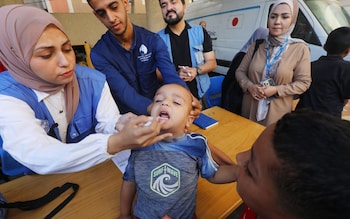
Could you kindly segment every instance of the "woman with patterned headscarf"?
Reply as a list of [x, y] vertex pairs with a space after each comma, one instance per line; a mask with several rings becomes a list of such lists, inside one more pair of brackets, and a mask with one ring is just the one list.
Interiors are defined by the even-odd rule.
[[310, 58], [309, 49], [306, 43], [299, 39], [291, 38], [291, 34], [294, 28], [298, 14], [298, 0], [276, 0], [272, 7], [268, 19], [269, 34], [265, 42], [260, 45], [253, 57], [254, 44], [249, 48], [245, 57], [236, 72], [236, 78], [240, 85], [244, 93], [242, 107], [242, 115], [263, 125], [268, 125], [274, 123], [284, 115], [292, 110], [293, 104], [293, 96], [304, 93], [309, 87], [311, 83], [310, 68]]
[[144, 123], [151, 119], [145, 116], [136, 116], [129, 114], [120, 117], [119, 111], [112, 97], [104, 75], [98, 71], [82, 66], [76, 65], [74, 52], [71, 44], [61, 24], [51, 15], [42, 9], [21, 5], [8, 5], [0, 8], [0, 60], [8, 70], [0, 74], [0, 135], [3, 141], [1, 152], [3, 164], [7, 162], [19, 162], [23, 167], [19, 173], [27, 173], [32, 171], [40, 174], [74, 172], [85, 169], [109, 159], [114, 156], [124, 156], [128, 160], [129, 149], [143, 147], [169, 136], [169, 134], [158, 135], [161, 124], [155, 120], [149, 127], [144, 127]]

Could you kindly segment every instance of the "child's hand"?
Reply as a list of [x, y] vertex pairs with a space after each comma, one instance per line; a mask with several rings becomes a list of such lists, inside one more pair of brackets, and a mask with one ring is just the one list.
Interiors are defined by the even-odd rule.
[[233, 160], [225, 153], [218, 148], [216, 147], [212, 144], [208, 142], [208, 146], [211, 152], [212, 157], [217, 164], [220, 165], [230, 165], [234, 164]]

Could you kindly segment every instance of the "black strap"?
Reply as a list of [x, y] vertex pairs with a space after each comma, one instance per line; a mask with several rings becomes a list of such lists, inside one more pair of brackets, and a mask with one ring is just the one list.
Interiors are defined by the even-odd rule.
[[255, 54], [258, 49], [260, 44], [264, 42], [264, 39], [258, 39], [255, 41], [255, 45], [252, 57], [253, 58]]
[[58, 139], [58, 138], [55, 132], [55, 128], [57, 128], [59, 124], [58, 123], [54, 123], [50, 128], [48, 134], [47, 132], [48, 135], [57, 139]]
[[57, 187], [48, 192], [46, 195], [37, 199], [26, 201], [13, 202], [13, 203], [0, 202], [0, 208], [18, 208], [25, 211], [30, 210], [36, 209], [50, 202], [70, 188], [72, 188], [73, 192], [61, 203], [52, 211], [44, 218], [47, 219], [51, 218], [58, 212], [67, 204], [72, 200], [79, 188], [79, 184], [71, 183], [68, 182], [61, 186], [62, 187]]
[[[239, 66], [245, 55], [245, 52], [238, 52], [234, 57], [231, 62], [229, 69], [223, 81], [222, 86], [222, 96], [221, 94], [222, 99], [221, 106], [227, 110], [237, 114], [241, 116], [241, 112], [243, 97], [243, 92], [239, 84], [236, 79], [235, 75], [236, 71]], [[253, 53], [251, 59], [253, 58], [260, 45], [260, 44], [264, 42], [264, 39], [258, 39], [255, 41], [255, 45]]]

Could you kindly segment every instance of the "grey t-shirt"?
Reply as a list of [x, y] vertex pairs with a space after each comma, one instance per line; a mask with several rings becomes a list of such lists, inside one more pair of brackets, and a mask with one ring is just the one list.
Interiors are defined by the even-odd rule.
[[124, 180], [137, 182], [137, 196], [134, 211], [134, 216], [144, 219], [151, 219], [160, 218], [165, 215], [175, 218], [182, 218], [180, 219], [192, 218], [195, 212], [196, 202], [196, 192], [199, 173], [205, 178], [209, 178], [216, 174], [218, 166], [212, 158], [205, 137], [199, 134], [191, 133], [193, 134], [186, 134], [170, 141], [165, 141], [159, 142], [149, 147], [132, 151], [126, 171], [124, 175]]

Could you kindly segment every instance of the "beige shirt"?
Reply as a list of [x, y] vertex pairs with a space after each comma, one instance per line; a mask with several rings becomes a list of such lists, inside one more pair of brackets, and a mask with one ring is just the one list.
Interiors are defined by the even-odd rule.
[[[287, 49], [284, 53], [277, 69], [277, 73], [273, 77], [274, 80], [277, 86], [278, 97], [273, 99], [270, 103], [269, 110], [265, 119], [259, 122], [263, 125], [268, 125], [275, 122], [279, 119], [286, 113], [291, 112], [294, 95], [301, 94], [305, 92], [309, 87], [311, 83], [311, 68], [309, 48], [303, 43], [294, 43], [289, 45]], [[236, 78], [240, 85], [244, 93], [242, 107], [242, 116], [256, 122], [256, 116], [258, 104], [258, 101], [254, 100], [248, 91], [248, 87], [253, 84], [258, 84], [260, 83], [266, 62], [266, 44], [265, 42], [260, 45], [253, 58], [252, 57], [255, 45], [255, 43], [251, 45], [236, 72]]]

